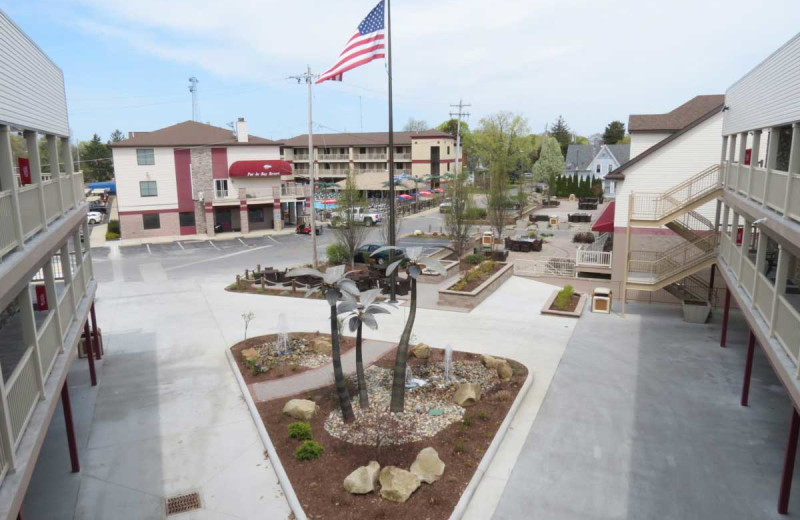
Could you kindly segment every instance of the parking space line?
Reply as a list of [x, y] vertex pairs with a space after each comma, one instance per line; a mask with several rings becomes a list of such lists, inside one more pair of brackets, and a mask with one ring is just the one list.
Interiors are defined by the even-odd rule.
[[214, 261], [228, 258], [242, 254], [251, 252], [262, 249], [274, 247], [271, 245], [267, 245], [254, 248], [238, 251], [217, 257], [204, 259], [177, 266], [170, 267], [163, 270], [168, 271], [177, 269], [181, 269], [187, 267], [195, 265]]
[[220, 248], [210, 240], [207, 242], [213, 247], [218, 250], [220, 250]]
[[270, 235], [267, 235], [267, 239], [268, 238], [277, 244], [280, 244], [280, 242], [279, 242]]
[[150, 244], [146, 244], [146, 248], [147, 248], [149, 254], [152, 255], [152, 252], [150, 248]]
[[180, 241], [177, 241], [177, 243], [182, 250], [185, 250], [185, 248]]
[[237, 240], [243, 245], [248, 247], [252, 247], [251, 246], [243, 241], [242, 238], [238, 238]]

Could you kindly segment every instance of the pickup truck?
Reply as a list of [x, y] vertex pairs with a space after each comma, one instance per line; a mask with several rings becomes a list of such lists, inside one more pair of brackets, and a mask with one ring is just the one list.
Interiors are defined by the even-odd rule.
[[[354, 221], [362, 223], [367, 226], [373, 226], [381, 222], [383, 218], [382, 213], [367, 209], [357, 208], [352, 211], [352, 217]], [[348, 217], [350, 209], [333, 213], [331, 220], [331, 225], [334, 227], [341, 226]]]

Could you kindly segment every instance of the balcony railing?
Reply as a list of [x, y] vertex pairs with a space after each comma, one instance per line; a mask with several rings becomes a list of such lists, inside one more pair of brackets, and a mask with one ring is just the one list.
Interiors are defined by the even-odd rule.
[[322, 161], [339, 160], [349, 160], [349, 154], [318, 154], [318, 160]]
[[721, 175], [719, 165], [715, 164], [665, 192], [654, 193], [638, 192], [632, 193], [632, 206], [631, 215], [633, 220], [657, 221], [703, 198], [712, 193], [720, 187]]
[[665, 251], [631, 251], [629, 258], [629, 271], [631, 275], [638, 274], [648, 276], [647, 282], [656, 283], [697, 265], [716, 256], [716, 235], [710, 235], [695, 241], [680, 244]]
[[309, 159], [309, 155], [307, 154], [296, 154], [288, 158], [289, 160], [298, 161], [308, 161]]
[[354, 154], [354, 160], [365, 161], [385, 161], [389, 158], [386, 153], [368, 153], [364, 154]]
[[404, 161], [411, 161], [411, 154], [409, 153], [396, 153], [395, 152], [394, 157], [395, 162]]
[[769, 208], [784, 216], [800, 222], [800, 176], [796, 172], [790, 176], [788, 172], [779, 170], [747, 165], [725, 161], [721, 164], [722, 172], [722, 181], [725, 189]]

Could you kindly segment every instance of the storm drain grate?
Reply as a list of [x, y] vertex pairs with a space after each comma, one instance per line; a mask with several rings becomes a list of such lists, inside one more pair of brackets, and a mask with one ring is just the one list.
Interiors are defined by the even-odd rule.
[[199, 494], [196, 492], [185, 494], [172, 497], [166, 499], [166, 512], [167, 516], [198, 509], [201, 507]]

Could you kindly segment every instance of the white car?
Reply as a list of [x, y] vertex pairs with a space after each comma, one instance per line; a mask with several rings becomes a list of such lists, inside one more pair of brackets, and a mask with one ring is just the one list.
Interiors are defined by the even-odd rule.
[[104, 215], [102, 213], [94, 211], [89, 211], [87, 214], [87, 224], [99, 224], [103, 222]]

